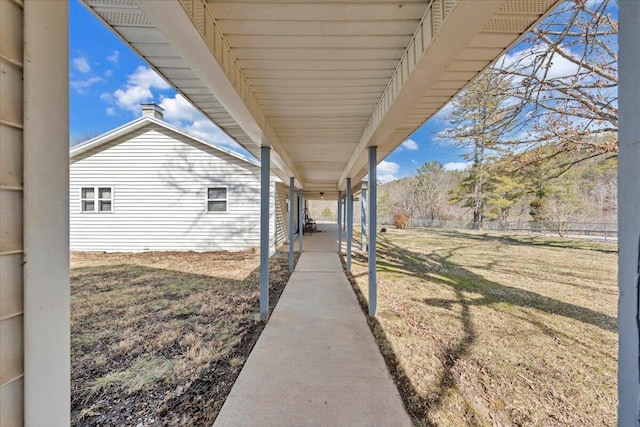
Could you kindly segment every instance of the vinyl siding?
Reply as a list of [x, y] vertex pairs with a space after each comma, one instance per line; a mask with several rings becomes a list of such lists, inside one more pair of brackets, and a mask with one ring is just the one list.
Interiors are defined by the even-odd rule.
[[[225, 250], [237, 251], [259, 247], [260, 187], [259, 167], [207, 146], [155, 124], [150, 124], [140, 129], [72, 159], [70, 170], [70, 244], [72, 250], [97, 251], [192, 250], [198, 251]], [[108, 213], [81, 213], [80, 194], [82, 187], [112, 187], [113, 212]], [[206, 191], [207, 187], [227, 187], [227, 212], [206, 212]]]
[[288, 241], [289, 217], [287, 207], [287, 199], [289, 191], [289, 187], [281, 183], [277, 183], [275, 189], [275, 203], [276, 207], [275, 218], [275, 236], [276, 248]]
[[21, 3], [7, 0], [0, 0], [0, 75], [0, 138], [0, 336], [0, 426], [6, 427], [23, 426], [24, 410], [23, 296], [23, 220], [23, 82], [23, 9]]

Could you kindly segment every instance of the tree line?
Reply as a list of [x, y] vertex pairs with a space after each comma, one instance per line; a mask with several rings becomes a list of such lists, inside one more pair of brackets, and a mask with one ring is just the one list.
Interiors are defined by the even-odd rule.
[[460, 171], [446, 170], [440, 162], [428, 162], [422, 165], [413, 176], [393, 181], [380, 186], [378, 200], [378, 216], [389, 219], [400, 213], [405, 213], [410, 219], [433, 222], [450, 221], [469, 223], [474, 228], [482, 229], [487, 221], [496, 222], [503, 226], [509, 223], [535, 223], [556, 229], [561, 233], [570, 223], [607, 223], [617, 221], [617, 159], [601, 156], [580, 162], [560, 176], [554, 176], [551, 168], [540, 165], [516, 172], [510, 172], [508, 160], [500, 159], [485, 165], [480, 196], [481, 206], [478, 210], [478, 188], [475, 171], [471, 169]]

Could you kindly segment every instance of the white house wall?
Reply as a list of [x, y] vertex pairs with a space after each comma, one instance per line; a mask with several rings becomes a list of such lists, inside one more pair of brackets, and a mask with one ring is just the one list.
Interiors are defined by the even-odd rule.
[[2, 76], [0, 82], [0, 169], [0, 270], [0, 426], [21, 426], [23, 422], [23, 365], [23, 274], [22, 270], [23, 254], [23, 108], [23, 9], [21, 4], [4, 0], [0, 0], [0, 72]]
[[[149, 125], [126, 136], [74, 158], [70, 169], [71, 249], [82, 251], [209, 250], [244, 250], [259, 247], [259, 191], [260, 187], [259, 167], [193, 141], [157, 125]], [[113, 213], [81, 213], [80, 187], [113, 187]], [[206, 213], [206, 187], [228, 187], [228, 207], [225, 213]]]
[[[275, 198], [276, 206], [275, 229], [275, 240], [278, 247], [283, 244], [288, 243], [289, 235], [289, 211], [287, 207], [287, 201], [289, 197], [289, 186], [280, 182], [276, 184], [276, 191]], [[294, 234], [298, 231], [298, 203], [297, 190], [293, 202], [292, 207], [294, 214]]]

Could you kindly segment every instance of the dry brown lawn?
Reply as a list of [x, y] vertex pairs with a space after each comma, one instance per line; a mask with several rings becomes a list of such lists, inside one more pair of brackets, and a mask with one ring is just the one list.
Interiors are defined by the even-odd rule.
[[[259, 278], [257, 254], [250, 252], [235, 253], [149, 252], [136, 254], [73, 253], [71, 259], [72, 424], [76, 426], [147, 426], [151, 425], [210, 426], [264, 326], [264, 322], [257, 319]], [[289, 278], [287, 254], [273, 256], [270, 262], [270, 307], [274, 306]]]
[[[378, 265], [379, 315], [370, 324], [416, 426], [614, 426], [616, 418], [616, 376], [617, 354], [616, 313], [618, 292], [616, 282], [617, 254], [615, 245], [531, 236], [419, 229], [392, 230], [379, 236]], [[367, 286], [366, 258], [356, 255], [353, 268], [354, 285], [362, 303], [366, 305]]]

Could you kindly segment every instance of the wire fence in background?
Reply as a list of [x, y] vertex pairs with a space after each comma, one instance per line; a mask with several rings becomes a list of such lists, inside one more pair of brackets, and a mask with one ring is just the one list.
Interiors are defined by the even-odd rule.
[[[617, 241], [618, 235], [618, 228], [617, 223], [596, 222], [590, 223], [573, 223], [547, 224], [535, 222], [512, 222], [484, 221], [482, 225], [482, 231], [534, 233], [545, 235], [555, 235], [563, 237], [579, 238], [609, 242], [613, 242]], [[467, 230], [476, 229], [473, 222], [456, 221], [436, 220], [417, 218], [409, 218], [408, 227], [421, 227], [447, 229], [463, 229]], [[379, 225], [394, 226], [393, 218], [389, 217], [383, 217], [379, 218]]]
[[[618, 236], [618, 224], [613, 222], [594, 222], [574, 223], [548, 224], [522, 221], [516, 222], [484, 221], [482, 227], [482, 231], [533, 233], [544, 235], [554, 235], [562, 237], [577, 238], [608, 242], [617, 242]], [[417, 227], [444, 229], [458, 229], [469, 230], [476, 229], [473, 222], [442, 220], [435, 220], [420, 218], [409, 218], [408, 228]], [[379, 226], [395, 226], [392, 217], [378, 217]], [[316, 219], [320, 222], [336, 222], [335, 216], [320, 216]], [[360, 227], [360, 215], [354, 215], [354, 228]]]

